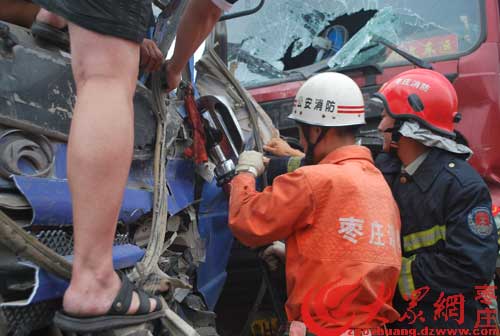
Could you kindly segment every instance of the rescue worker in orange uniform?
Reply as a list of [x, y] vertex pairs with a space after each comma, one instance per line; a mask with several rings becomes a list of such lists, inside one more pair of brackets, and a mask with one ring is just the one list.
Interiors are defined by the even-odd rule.
[[241, 154], [237, 168], [237, 175], [231, 183], [229, 225], [236, 238], [246, 245], [256, 247], [270, 244], [278, 240], [286, 240], [286, 274], [288, 299], [285, 307], [289, 321], [303, 320], [312, 334], [322, 335], [333, 330], [340, 332], [358, 328], [377, 328], [400, 317], [391, 304], [399, 276], [401, 264], [400, 233], [400, 214], [390, 189], [381, 173], [375, 166], [369, 150], [364, 147], [355, 145], [355, 132], [364, 122], [364, 104], [361, 90], [349, 77], [336, 73], [323, 73], [315, 76], [306, 81], [297, 94], [291, 118], [299, 124], [301, 144], [305, 147], [308, 165], [276, 178], [271, 186], [260, 192], [256, 191], [256, 180], [264, 171], [263, 157], [261, 153], [250, 151]]
[[[403, 253], [402, 269], [393, 305], [401, 315], [400, 321], [387, 327], [394, 330], [411, 329], [431, 334], [458, 329], [476, 334], [496, 334], [496, 305], [495, 288], [492, 284], [498, 252], [497, 240], [498, 234], [494, 219], [496, 215], [487, 186], [480, 176], [465, 160], [472, 155], [472, 150], [463, 144], [453, 124], [457, 119], [458, 99], [454, 88], [447, 78], [437, 72], [423, 69], [414, 69], [397, 75], [386, 83], [370, 102], [372, 113], [383, 116], [378, 129], [384, 134], [384, 152], [376, 158], [376, 165], [383, 173], [399, 206], [402, 219], [401, 237]], [[263, 149], [280, 157], [271, 159], [266, 176], [271, 179], [304, 165], [303, 153], [293, 149], [283, 140], [275, 138]], [[272, 256], [280, 252], [276, 243], [264, 252], [266, 261], [276, 263]]]

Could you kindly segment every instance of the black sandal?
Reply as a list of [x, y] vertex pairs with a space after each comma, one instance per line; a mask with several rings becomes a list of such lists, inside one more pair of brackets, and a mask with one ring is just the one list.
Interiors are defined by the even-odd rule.
[[67, 27], [60, 29], [46, 23], [38, 21], [35, 21], [31, 27], [31, 31], [34, 37], [45, 41], [60, 47], [65, 50], [68, 51], [70, 47], [70, 43], [68, 29]]
[[[80, 317], [71, 315], [62, 311], [56, 313], [54, 319], [55, 325], [62, 330], [67, 331], [81, 333], [88, 333], [101, 331], [111, 329], [118, 329], [129, 326], [144, 323], [162, 317], [164, 314], [162, 307], [162, 302], [159, 297], [151, 296], [140, 289], [136, 288], [129, 280], [126, 275], [119, 274], [122, 282], [121, 287], [109, 310], [105, 315], [89, 317]], [[138, 310], [133, 314], [127, 314], [131, 304], [133, 292], [138, 294], [140, 302]], [[150, 312], [150, 304], [149, 299], [154, 299], [156, 302], [156, 307], [154, 311]]]

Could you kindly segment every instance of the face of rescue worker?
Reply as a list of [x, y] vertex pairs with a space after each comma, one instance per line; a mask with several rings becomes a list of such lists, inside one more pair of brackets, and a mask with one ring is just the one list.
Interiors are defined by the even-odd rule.
[[[304, 133], [304, 131], [308, 132], [307, 136], [312, 144], [316, 143], [319, 138], [322, 131], [321, 127], [314, 126], [310, 126], [304, 129], [303, 127], [299, 126], [299, 141], [302, 147], [303, 147], [304, 153], [308, 153], [308, 142]], [[322, 160], [324, 156], [325, 148], [325, 139], [319, 141], [315, 146], [313, 157], [313, 162], [316, 163]]]
[[298, 128], [299, 130], [299, 140], [300, 144], [305, 152], [307, 152], [307, 140], [306, 142], [302, 127], [299, 126]]
[[384, 140], [383, 145], [383, 151], [385, 152], [389, 152], [392, 140], [392, 136], [391, 132], [387, 132], [385, 131], [394, 127], [395, 120], [392, 118], [384, 111], [383, 113], [382, 111], [382, 119], [380, 123], [379, 124], [378, 129], [383, 135]]

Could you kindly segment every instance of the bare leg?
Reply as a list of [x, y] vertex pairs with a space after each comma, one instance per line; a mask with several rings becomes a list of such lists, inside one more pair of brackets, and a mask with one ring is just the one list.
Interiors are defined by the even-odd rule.
[[[89, 31], [70, 23], [69, 28], [71, 38], [72, 66], [77, 88], [77, 102], [75, 106], [68, 147], [68, 175], [73, 204], [75, 247], [75, 256], [73, 266], [73, 277], [64, 298], [64, 308], [66, 312], [83, 316], [103, 314], [108, 310], [120, 287], [120, 281], [113, 269], [112, 260], [112, 247], [118, 214], [131, 163], [133, 146], [133, 97], [138, 73], [139, 55], [139, 44]], [[139, 300], [135, 293], [130, 313], [138, 309]], [[150, 301], [154, 310], [154, 300]]]

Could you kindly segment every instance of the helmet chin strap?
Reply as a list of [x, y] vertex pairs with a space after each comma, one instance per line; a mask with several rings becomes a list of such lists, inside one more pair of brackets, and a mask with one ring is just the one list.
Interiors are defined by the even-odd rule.
[[401, 135], [399, 132], [403, 124], [403, 120], [396, 120], [393, 127], [385, 130], [384, 133], [391, 133], [391, 141], [389, 153], [393, 155], [397, 155], [398, 143], [401, 137]]
[[317, 145], [318, 144], [322, 141], [328, 131], [329, 130], [325, 128], [321, 128], [321, 132], [320, 134], [314, 143], [311, 142], [309, 136], [310, 130], [310, 126], [308, 125], [303, 124], [301, 125], [304, 137], [307, 143], [307, 149], [305, 159], [305, 165], [313, 165], [314, 163], [314, 151]]

